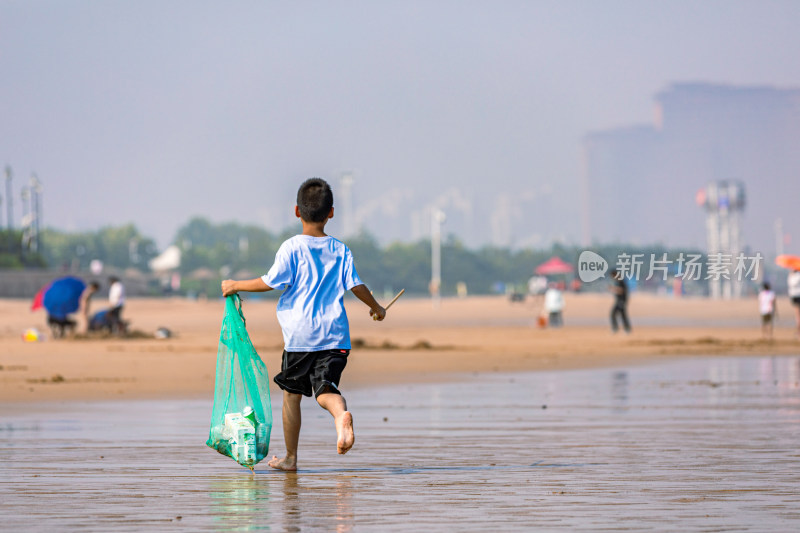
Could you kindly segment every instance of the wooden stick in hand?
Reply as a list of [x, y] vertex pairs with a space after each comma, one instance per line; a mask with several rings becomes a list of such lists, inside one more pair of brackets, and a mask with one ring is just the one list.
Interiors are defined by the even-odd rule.
[[[384, 309], [388, 311], [389, 308], [398, 300], [400, 296], [404, 294], [405, 289], [401, 289], [395, 297], [390, 301], [388, 305], [386, 305]], [[377, 315], [373, 315], [373, 320], [377, 320]]]

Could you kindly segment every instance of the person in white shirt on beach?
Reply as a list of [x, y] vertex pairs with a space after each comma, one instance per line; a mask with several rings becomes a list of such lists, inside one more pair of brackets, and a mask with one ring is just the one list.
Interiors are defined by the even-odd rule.
[[800, 338], [800, 270], [795, 270], [790, 273], [787, 280], [788, 290], [788, 295], [795, 309], [796, 323], [796, 330], [795, 334], [799, 340]]
[[771, 340], [773, 336], [773, 324], [776, 311], [776, 295], [771, 289], [770, 282], [764, 282], [761, 290], [758, 295], [759, 309], [762, 320], [762, 338]]
[[110, 285], [109, 292], [109, 302], [110, 308], [108, 312], [108, 318], [112, 332], [117, 333], [124, 333], [125, 329], [124, 323], [121, 317], [122, 310], [126, 301], [125, 289], [120, 279], [115, 276], [111, 276], [107, 279]]
[[553, 284], [551, 283], [544, 296], [544, 310], [548, 318], [548, 326], [556, 328], [561, 327], [563, 323], [562, 313], [564, 308], [564, 300], [563, 293]]

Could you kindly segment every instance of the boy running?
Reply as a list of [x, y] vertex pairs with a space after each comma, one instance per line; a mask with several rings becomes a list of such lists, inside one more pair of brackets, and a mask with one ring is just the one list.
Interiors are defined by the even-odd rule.
[[301, 421], [300, 403], [303, 396], [315, 396], [318, 403], [333, 416], [337, 432], [337, 452], [344, 455], [354, 444], [353, 419], [337, 387], [351, 348], [348, 321], [343, 302], [344, 291], [349, 290], [370, 308], [369, 314], [383, 321], [385, 312], [358, 277], [349, 248], [341, 242], [325, 234], [324, 227], [334, 213], [331, 187], [321, 178], [312, 178], [303, 182], [298, 191], [295, 213], [302, 221], [303, 233], [287, 240], [279, 248], [274, 263], [266, 275], [250, 280], [224, 280], [221, 285], [224, 297], [241, 291], [256, 292], [284, 290], [277, 307], [277, 316], [282, 329], [285, 345], [280, 373], [273, 380], [283, 391], [282, 416], [286, 455], [282, 460], [274, 455], [267, 465], [280, 470], [293, 471], [297, 470], [297, 454]]

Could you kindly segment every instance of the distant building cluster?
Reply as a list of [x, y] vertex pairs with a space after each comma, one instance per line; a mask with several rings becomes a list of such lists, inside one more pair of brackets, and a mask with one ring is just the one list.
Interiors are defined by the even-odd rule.
[[713, 182], [734, 181], [743, 185], [747, 193], [747, 206], [742, 214], [740, 239], [744, 247], [772, 254], [789, 242], [791, 230], [800, 238], [800, 210], [797, 206], [800, 186], [800, 89], [781, 89], [769, 87], [744, 87], [696, 83], [674, 85], [656, 95], [656, 116], [653, 124], [612, 129], [590, 133], [584, 140], [583, 240], [587, 245], [596, 242], [661, 243], [672, 245], [706, 245], [707, 213], [698, 203], [698, 194]]

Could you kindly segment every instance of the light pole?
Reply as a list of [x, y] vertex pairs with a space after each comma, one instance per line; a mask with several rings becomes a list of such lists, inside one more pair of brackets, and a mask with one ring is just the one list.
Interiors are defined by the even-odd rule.
[[342, 195], [342, 203], [341, 201], [343, 220], [343, 236], [348, 237], [353, 236], [356, 232], [352, 189], [355, 181], [353, 174], [348, 172], [341, 175]]
[[129, 249], [129, 259], [130, 263], [134, 266], [138, 264], [141, 258], [138, 252], [138, 248], [139, 244], [137, 237], [133, 237], [129, 239], [128, 247]]
[[431, 224], [432, 233], [431, 243], [432, 249], [432, 270], [430, 286], [430, 290], [434, 307], [438, 308], [440, 304], [441, 270], [441, 227], [446, 219], [445, 213], [434, 206], [431, 217], [432, 225]]
[[22, 235], [21, 241], [23, 250], [30, 251], [30, 231], [31, 216], [29, 213], [29, 209], [30, 192], [28, 187], [23, 187], [20, 193], [22, 204], [22, 217], [21, 221]]
[[31, 224], [32, 238], [31, 242], [33, 251], [36, 252], [40, 251], [41, 212], [41, 207], [42, 185], [35, 173], [31, 175], [30, 181], [31, 201], [31, 211], [32, 217]]
[[774, 226], [776, 243], [776, 255], [782, 255], [784, 252], [784, 239], [782, 219], [780, 218], [775, 220]]
[[6, 201], [7, 205], [6, 209], [7, 215], [7, 229], [12, 231], [13, 227], [13, 209], [12, 186], [12, 169], [8, 164], [5, 168], [6, 184]]

